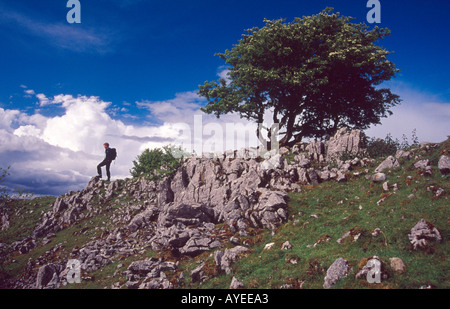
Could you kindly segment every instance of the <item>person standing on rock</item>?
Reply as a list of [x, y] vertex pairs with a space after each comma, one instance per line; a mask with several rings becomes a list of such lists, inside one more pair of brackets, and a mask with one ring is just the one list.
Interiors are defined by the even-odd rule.
[[116, 151], [114, 148], [110, 148], [108, 143], [104, 143], [103, 145], [105, 149], [105, 156], [104, 160], [100, 163], [98, 164], [97, 169], [98, 174], [97, 178], [100, 179], [102, 178], [102, 172], [101, 168], [106, 165], [106, 169], [107, 181], [110, 181], [110, 176], [111, 178], [110, 171], [110, 166], [113, 160], [115, 160], [116, 156], [117, 156]]

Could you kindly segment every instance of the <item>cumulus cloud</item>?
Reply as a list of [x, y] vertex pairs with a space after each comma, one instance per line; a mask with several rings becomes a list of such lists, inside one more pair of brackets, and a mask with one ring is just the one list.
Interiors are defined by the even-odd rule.
[[70, 190], [76, 190], [84, 187], [89, 179], [96, 174], [96, 166], [104, 157], [103, 143], [108, 142], [118, 150], [119, 156], [112, 167], [113, 179], [128, 177], [132, 162], [146, 147], [158, 147], [175, 138], [178, 134], [178, 129], [169, 124], [158, 127], [154, 126], [135, 126], [125, 125], [122, 121], [111, 118], [107, 111], [111, 103], [94, 96], [76, 96], [62, 94], [49, 99], [50, 104], [56, 104], [64, 109], [62, 116], [46, 117], [39, 114], [29, 115], [18, 110], [10, 110], [0, 109], [0, 159], [2, 169], [11, 166], [10, 175], [5, 183], [10, 187], [22, 187], [41, 194], [61, 194]]
[[205, 100], [199, 97], [196, 93], [192, 91], [193, 92], [176, 93], [175, 98], [163, 101], [155, 101], [145, 100], [140, 102], [136, 102], [138, 107], [146, 109], [150, 111], [152, 115], [165, 122], [177, 122], [183, 119], [186, 121], [188, 115], [201, 114], [200, 108], [205, 102]]
[[437, 142], [441, 142], [447, 139], [450, 134], [450, 102], [444, 102], [435, 96], [427, 93], [416, 90], [404, 84], [398, 83], [392, 83], [391, 90], [402, 98], [402, 103], [392, 109], [393, 115], [387, 118], [383, 119], [381, 125], [373, 126], [365, 132], [369, 136], [384, 138], [388, 133], [401, 141], [404, 135], [408, 138], [410, 143], [412, 140], [412, 133], [414, 130], [420, 141]]
[[38, 94], [36, 94], [37, 99], [38, 97], [39, 103], [39, 104], [41, 107], [51, 104], [51, 101], [44, 95], [46, 94], [40, 93]]
[[[122, 110], [97, 96], [61, 94], [52, 97], [39, 93], [34, 95], [40, 100], [41, 106], [55, 106], [63, 111], [57, 116], [46, 117], [38, 112], [30, 114], [14, 109], [0, 109], [0, 160], [2, 169], [11, 166], [10, 175], [5, 184], [12, 188], [20, 187], [39, 194], [51, 194], [58, 195], [68, 191], [82, 189], [92, 176], [96, 175], [96, 166], [104, 157], [103, 143], [108, 142], [118, 150], [118, 158], [112, 166], [112, 180], [128, 177], [133, 161], [144, 149], [159, 147], [169, 144], [179, 145], [188, 151], [194, 151], [198, 154], [205, 152], [213, 152], [259, 145], [256, 139], [256, 125], [240, 118], [237, 114], [224, 115], [219, 119], [201, 112], [200, 107], [205, 105], [206, 101], [194, 92], [184, 92], [164, 101], [153, 101], [147, 100], [134, 103], [142, 110], [147, 112], [151, 124], [129, 125], [117, 119]], [[382, 125], [376, 126], [366, 131], [369, 136], [385, 137], [388, 132], [401, 140], [403, 134], [407, 135], [415, 129], [420, 140], [438, 142], [445, 140], [450, 131], [448, 119], [450, 115], [450, 104], [438, 100], [434, 97], [398, 85], [393, 91], [402, 97], [403, 103], [393, 109], [394, 115], [382, 121]]]

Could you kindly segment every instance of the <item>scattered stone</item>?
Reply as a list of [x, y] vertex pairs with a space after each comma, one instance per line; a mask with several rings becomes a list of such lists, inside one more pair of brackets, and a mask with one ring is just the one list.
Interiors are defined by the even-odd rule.
[[218, 267], [226, 272], [226, 274], [230, 274], [231, 272], [231, 265], [238, 259], [240, 255], [248, 251], [248, 249], [242, 246], [236, 246], [236, 247], [229, 249], [225, 249], [224, 253], [220, 251], [216, 252], [214, 256], [215, 262]]
[[392, 258], [390, 258], [390, 265], [393, 271], [397, 273], [405, 273], [406, 271], [406, 267], [404, 263], [400, 258], [394, 257]]
[[[76, 224], [82, 226], [73, 236], [85, 235], [91, 237], [88, 242], [66, 254], [80, 261], [83, 273], [88, 274], [119, 260], [144, 254], [147, 247], [171, 253], [175, 257], [184, 255], [194, 257], [206, 251], [214, 252], [214, 260], [219, 269], [229, 274], [233, 263], [249, 249], [239, 245], [241, 241], [238, 237], [250, 236], [253, 229], [267, 228], [275, 232], [288, 218], [288, 192], [300, 191], [302, 184], [315, 185], [326, 180], [346, 181], [355, 166], [365, 167], [366, 179], [382, 183], [384, 192], [398, 189], [397, 184], [390, 187], [383, 170], [399, 166], [398, 159], [409, 159], [411, 154], [403, 151], [398, 151], [395, 157], [389, 157], [378, 166], [373, 176], [368, 169], [375, 160], [355, 157], [364, 154], [361, 131], [345, 129], [340, 130], [328, 141], [312, 141], [308, 144], [296, 144], [291, 151], [296, 154], [292, 163], [282, 157], [289, 153], [288, 149], [281, 148], [279, 153], [268, 151], [262, 161], [256, 148], [201, 157], [187, 158], [173, 176], [159, 181], [151, 181], [144, 178], [120, 180], [109, 182], [93, 177], [84, 189], [59, 196], [42, 215], [31, 235], [19, 241], [3, 245], [5, 252], [13, 250], [17, 254], [27, 254], [37, 246], [49, 244], [58, 232]], [[27, 264], [28, 271], [21, 283], [14, 284], [21, 288], [55, 288], [64, 283], [63, 277], [66, 260], [60, 261], [65, 254], [62, 244], [57, 244], [39, 257]], [[175, 270], [178, 264], [157, 259], [147, 259], [131, 263], [127, 270], [121, 272], [118, 268], [112, 277], [122, 274], [126, 275], [126, 283], [113, 284], [114, 288], [124, 287], [135, 288], [173, 288], [173, 282], [167, 281], [166, 272]], [[428, 247], [429, 241], [442, 239], [437, 229], [428, 223], [419, 222], [408, 235], [414, 249]], [[330, 287], [348, 272], [348, 262], [341, 258], [331, 265], [324, 280], [324, 287]], [[93, 227], [88, 224], [88, 219], [103, 213], [111, 218], [100, 226]], [[449, 156], [442, 155], [437, 166], [443, 175], [449, 174]], [[359, 240], [361, 233], [352, 229], [343, 235], [338, 242]], [[206, 278], [203, 263], [191, 275], [193, 281], [200, 282]], [[432, 171], [428, 160], [419, 160], [414, 166], [426, 172]], [[438, 186], [430, 188], [435, 198], [445, 196], [445, 190]], [[10, 218], [2, 213], [0, 217], [1, 229], [8, 229]], [[292, 244], [287, 240], [280, 248], [286, 250], [292, 249]], [[313, 246], [331, 240], [325, 234]], [[346, 152], [353, 158], [344, 162], [340, 160]], [[382, 232], [375, 228], [371, 236], [376, 237]], [[231, 244], [237, 246], [231, 249], [217, 250]], [[264, 250], [269, 250], [275, 243], [265, 245]], [[291, 259], [291, 263], [298, 263], [297, 259]], [[310, 218], [319, 218], [314, 213]]]
[[241, 289], [245, 287], [243, 283], [240, 280], [233, 276], [229, 289]]
[[395, 154], [396, 159], [400, 159], [402, 158], [407, 160], [411, 159], [410, 158], [411, 153], [408, 151], [401, 150], [397, 150], [396, 155]]
[[338, 258], [338, 259], [334, 261], [332, 265], [328, 268], [324, 282], [323, 287], [327, 289], [331, 288], [334, 285], [343, 277], [347, 275], [349, 271], [350, 267], [348, 261], [342, 258]]
[[276, 243], [273, 242], [269, 243], [264, 246], [264, 250], [270, 250], [273, 246], [273, 245]]
[[382, 233], [381, 230], [382, 229], [376, 228], [375, 228], [372, 233], [371, 232], [372, 237], [376, 237]]
[[206, 277], [203, 269], [204, 265], [204, 263], [203, 263], [191, 272], [191, 275], [192, 283], [199, 282], [203, 281]]
[[430, 161], [427, 159], [423, 160], [421, 160], [415, 163], [414, 166], [415, 168], [420, 169], [423, 173], [427, 175], [431, 175], [432, 173], [432, 168], [430, 165]]
[[397, 159], [392, 156], [389, 156], [375, 169], [375, 173], [380, 173], [384, 171], [385, 169], [389, 169], [393, 168], [401, 166], [400, 165]]
[[376, 183], [382, 182], [386, 180], [386, 175], [383, 173], [377, 173], [372, 176], [372, 181]]
[[355, 242], [358, 240], [362, 233], [359, 229], [353, 228], [348, 231], [340, 238], [336, 241], [340, 244], [344, 242], [344, 241], [348, 239], [353, 242]]
[[443, 175], [446, 175], [450, 173], [450, 157], [445, 155], [442, 155], [439, 160], [438, 163], [438, 167], [440, 171]]
[[336, 181], [339, 182], [343, 182], [347, 181], [347, 177], [345, 173], [340, 170], [337, 173]]
[[423, 160], [421, 160], [415, 163], [414, 166], [414, 167], [418, 169], [422, 169], [424, 170], [430, 165], [430, 161], [427, 159]]
[[292, 244], [288, 241], [287, 241], [283, 243], [281, 249], [286, 250], [292, 249], [293, 248]]
[[388, 279], [389, 275], [385, 266], [384, 262], [377, 256], [372, 257], [363, 259], [360, 263], [360, 269], [355, 276], [356, 279], [364, 279], [371, 283], [381, 283], [382, 280]]
[[59, 273], [61, 272], [61, 268], [59, 265], [49, 264], [43, 266], [39, 268], [36, 279], [36, 289], [53, 289], [58, 288], [60, 284], [59, 277]]
[[439, 231], [435, 226], [428, 222], [422, 219], [412, 228], [408, 237], [414, 249], [424, 249], [428, 248], [430, 241], [436, 241], [440, 242], [442, 239], [441, 235]]

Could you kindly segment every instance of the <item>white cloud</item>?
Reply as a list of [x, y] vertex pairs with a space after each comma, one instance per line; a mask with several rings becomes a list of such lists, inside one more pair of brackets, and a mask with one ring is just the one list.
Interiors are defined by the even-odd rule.
[[[255, 135], [256, 125], [240, 118], [237, 114], [224, 115], [219, 119], [213, 116], [202, 113], [199, 108], [207, 102], [194, 92], [177, 93], [174, 98], [163, 101], [147, 101], [135, 102], [138, 107], [148, 110], [152, 124], [128, 125], [117, 119], [121, 111], [97, 96], [75, 96], [68, 94], [61, 94], [51, 97], [41, 94], [36, 95], [44, 105], [53, 105], [63, 109], [63, 114], [59, 116], [46, 117], [38, 113], [30, 115], [18, 110], [0, 109], [0, 160], [2, 169], [11, 164], [11, 176], [8, 185], [15, 187], [22, 186], [35, 192], [58, 194], [83, 188], [92, 176], [96, 175], [96, 166], [104, 157], [103, 143], [107, 141], [118, 150], [119, 157], [112, 167], [112, 179], [129, 177], [129, 170], [133, 167], [132, 162], [146, 148], [154, 148], [169, 144], [178, 144], [189, 150], [211, 152], [257, 145]], [[440, 142], [450, 134], [449, 120], [450, 114], [450, 104], [441, 102], [432, 96], [414, 91], [407, 87], [398, 87], [392, 90], [403, 98], [403, 103], [393, 109], [394, 115], [382, 121], [382, 125], [373, 127], [365, 132], [370, 136], [385, 137], [388, 132], [401, 140], [403, 134], [409, 135], [415, 128], [420, 141], [429, 141]]]
[[[0, 109], [0, 161], [4, 169], [11, 164], [11, 174], [15, 176], [8, 177], [9, 186], [19, 186], [27, 188], [40, 193], [47, 192], [57, 194], [82, 188], [92, 176], [96, 176], [96, 166], [104, 157], [103, 143], [108, 142], [118, 150], [119, 156], [111, 168], [113, 179], [129, 177], [129, 171], [132, 167], [132, 161], [146, 148], [160, 147], [171, 142], [179, 136], [179, 126], [167, 122], [160, 126], [149, 125], [138, 126], [126, 125], [121, 121], [112, 118], [108, 112], [111, 103], [102, 100], [95, 96], [76, 96], [61, 94], [52, 98], [42, 95], [48, 100], [48, 104], [58, 105], [64, 109], [62, 116], [46, 117], [39, 114], [29, 115], [20, 111]], [[61, 181], [56, 190], [55, 180]]]
[[140, 102], [136, 102], [137, 106], [149, 110], [154, 116], [163, 121], [168, 122], [174, 122], [187, 121], [189, 116], [196, 114], [202, 114], [200, 107], [205, 103], [204, 99], [199, 97], [194, 91], [190, 92], [176, 93], [175, 98], [163, 101], [153, 101], [145, 100]]
[[16, 121], [17, 117], [20, 115], [20, 111], [16, 110], [6, 110], [2, 108], [0, 108], [0, 129], [7, 130], [11, 130], [11, 126], [14, 121]]
[[24, 90], [25, 94], [26, 93], [25, 97], [31, 97], [32, 95], [36, 95], [35, 94], [34, 90], [30, 89]]
[[44, 95], [46, 94], [40, 93], [38, 94], [36, 94], [36, 96], [38, 99], [41, 107], [51, 104], [51, 101]]
[[25, 125], [20, 127], [14, 131], [14, 135], [21, 137], [22, 136], [30, 136], [39, 137], [41, 133], [41, 130], [35, 126], [31, 125]]
[[382, 124], [372, 127], [365, 132], [368, 136], [384, 138], [389, 133], [395, 138], [401, 140], [404, 134], [412, 143], [412, 133], [415, 129], [416, 134], [420, 141], [437, 142], [443, 142], [450, 134], [450, 102], [442, 102], [433, 95], [421, 92], [401, 83], [392, 83], [392, 92], [398, 94], [403, 100], [401, 104], [392, 109], [394, 115], [381, 120]]

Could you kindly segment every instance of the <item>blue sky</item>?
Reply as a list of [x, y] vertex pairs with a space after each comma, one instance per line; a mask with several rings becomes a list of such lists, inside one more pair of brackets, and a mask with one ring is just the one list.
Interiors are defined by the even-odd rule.
[[[133, 160], [144, 149], [173, 141], [178, 130], [177, 123], [193, 124], [193, 116], [205, 101], [195, 95], [199, 85], [206, 80], [216, 80], [224, 69], [222, 60], [213, 54], [232, 48], [248, 28], [265, 26], [263, 20], [285, 18], [288, 22], [295, 18], [318, 13], [328, 6], [345, 15], [354, 17], [356, 22], [366, 22], [367, 9], [365, 0], [268, 1], [264, 0], [217, 1], [213, 0], [172, 1], [116, 0], [81, 0], [81, 24], [69, 24], [66, 19], [67, 0], [42, 0], [38, 1], [2, 0], [0, 4], [0, 131], [0, 168], [11, 166], [11, 174], [5, 184], [11, 187], [23, 187], [39, 194], [58, 194], [83, 187], [88, 179], [95, 174], [95, 166], [103, 157], [102, 143], [107, 140], [119, 149], [119, 158], [113, 168], [113, 179], [127, 176]], [[449, 83], [450, 61], [450, 45], [447, 32], [450, 28], [450, 2], [446, 0], [421, 1], [381, 0], [381, 27], [388, 27], [393, 33], [379, 44], [394, 52], [390, 58], [402, 72], [386, 85], [403, 98], [402, 104], [394, 109], [394, 115], [366, 132], [370, 136], [385, 137], [388, 132], [399, 138], [405, 133], [409, 138], [414, 128], [420, 140], [440, 142], [450, 135], [450, 88]], [[238, 117], [230, 115], [220, 121], [238, 122]], [[203, 115], [204, 123], [214, 120]]]

